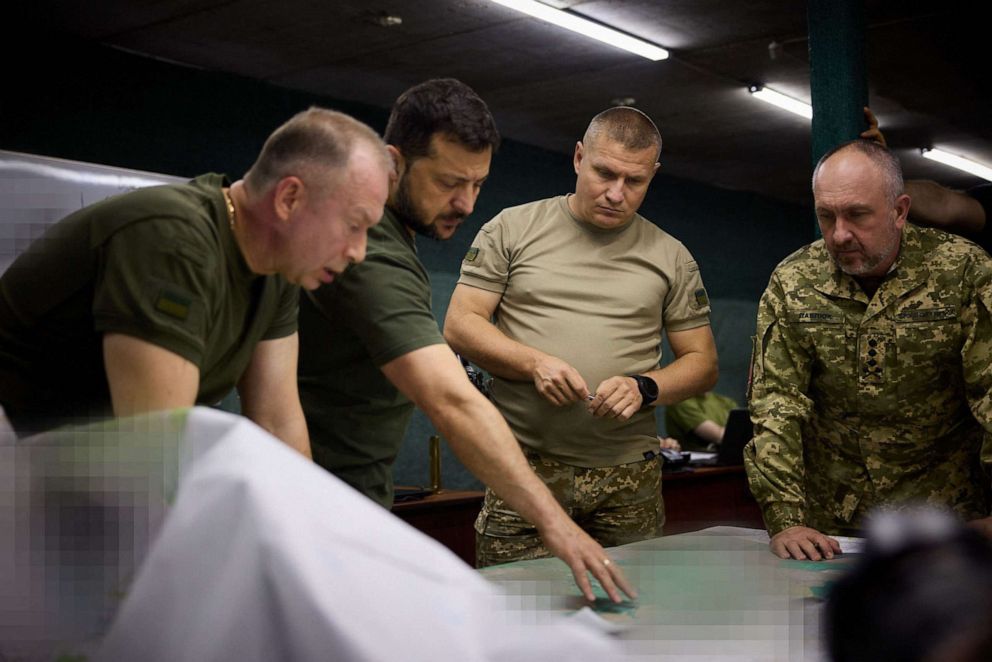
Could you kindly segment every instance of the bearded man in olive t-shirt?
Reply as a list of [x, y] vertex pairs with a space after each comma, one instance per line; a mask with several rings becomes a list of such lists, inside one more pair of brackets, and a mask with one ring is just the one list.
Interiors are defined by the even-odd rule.
[[369, 233], [368, 260], [351, 268], [332, 284], [301, 296], [299, 385], [312, 439], [315, 461], [384, 507], [391, 507], [393, 487], [391, 470], [414, 405], [421, 408], [470, 471], [509, 502], [538, 529], [549, 550], [566, 562], [587, 599], [594, 599], [587, 572], [593, 574], [613, 601], [620, 601], [620, 589], [632, 597], [636, 596], [617, 564], [604, 564], [605, 551], [573, 522], [530, 468], [498, 411], [470, 383], [460, 363], [443, 340], [431, 311], [429, 276], [416, 254], [415, 232], [438, 239], [449, 239], [473, 208], [500, 138], [486, 104], [466, 84], [454, 79], [432, 79], [408, 89], [395, 101], [384, 136], [397, 167], [382, 222]]

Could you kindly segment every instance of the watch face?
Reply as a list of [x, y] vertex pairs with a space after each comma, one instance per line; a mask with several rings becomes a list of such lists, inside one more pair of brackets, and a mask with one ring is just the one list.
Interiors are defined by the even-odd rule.
[[634, 379], [636, 379], [643, 399], [647, 404], [657, 399], [659, 392], [658, 386], [654, 380], [648, 377], [638, 376]]

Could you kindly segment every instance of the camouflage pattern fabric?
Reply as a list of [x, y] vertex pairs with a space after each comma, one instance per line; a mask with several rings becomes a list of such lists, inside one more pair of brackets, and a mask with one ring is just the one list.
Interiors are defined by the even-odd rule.
[[[572, 519], [602, 546], [610, 547], [660, 536], [665, 519], [661, 493], [661, 462], [659, 457], [612, 467], [584, 468], [561, 463], [526, 450], [528, 462]], [[552, 556], [545, 548], [535, 527], [523, 519], [492, 491], [487, 489], [482, 509], [475, 523], [477, 567]]]
[[989, 432], [992, 428], [992, 265], [983, 250], [958, 237], [905, 225], [899, 258], [871, 300], [854, 279], [836, 268], [821, 239], [796, 252], [776, 267], [759, 307], [748, 402], [756, 434], [745, 450], [745, 463], [752, 493], [761, 505], [770, 535], [794, 525], [810, 526], [830, 535], [852, 530], [871, 507], [920, 501], [947, 506], [966, 519], [989, 515]]

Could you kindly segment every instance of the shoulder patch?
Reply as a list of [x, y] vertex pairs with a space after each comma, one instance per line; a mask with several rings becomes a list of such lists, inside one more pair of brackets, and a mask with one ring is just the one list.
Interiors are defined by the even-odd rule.
[[708, 305], [709, 303], [708, 297], [706, 292], [704, 288], [697, 288], [694, 293], [694, 297], [697, 309]]
[[176, 292], [163, 289], [160, 292], [156, 300], [155, 309], [177, 319], [185, 321], [189, 315], [192, 299], [187, 296]]
[[471, 247], [467, 252], [464, 258], [464, 262], [474, 262], [479, 254], [479, 248], [475, 247]]

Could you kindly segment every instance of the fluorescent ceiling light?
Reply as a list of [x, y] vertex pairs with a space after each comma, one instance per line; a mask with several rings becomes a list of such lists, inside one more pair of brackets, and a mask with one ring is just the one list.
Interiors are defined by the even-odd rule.
[[562, 11], [533, 0], [490, 0], [496, 3], [599, 41], [655, 61], [663, 60], [669, 57], [668, 51], [663, 48], [585, 19], [574, 14]]
[[753, 97], [808, 119], [812, 119], [812, 106], [806, 103], [785, 95], [769, 88], [757, 85], [753, 85], [748, 88]]
[[939, 149], [928, 149], [924, 148], [920, 150], [923, 157], [933, 160], [969, 173], [992, 182], [992, 168], [982, 164], [960, 156], [955, 155]]

